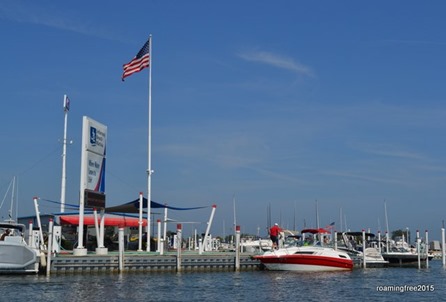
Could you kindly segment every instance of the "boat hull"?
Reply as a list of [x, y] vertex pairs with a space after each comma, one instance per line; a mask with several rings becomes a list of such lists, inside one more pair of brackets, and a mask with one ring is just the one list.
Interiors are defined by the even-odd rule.
[[[383, 258], [389, 262], [389, 266], [414, 266], [418, 265], [418, 255], [414, 253], [406, 253], [391, 252], [387, 253], [383, 253]], [[425, 264], [426, 260], [426, 255], [420, 255], [420, 262]], [[433, 257], [429, 256], [428, 259], [432, 260]]]
[[353, 269], [353, 261], [349, 259], [312, 255], [287, 255], [283, 256], [265, 255], [261, 256], [255, 256], [254, 258], [260, 261], [264, 265], [266, 269], [271, 270], [296, 271], [308, 272], [315, 271], [348, 271]]
[[355, 250], [351, 250], [344, 248], [339, 248], [339, 250], [345, 251], [350, 257], [353, 260], [354, 266], [358, 267], [362, 267], [364, 266], [364, 259], [366, 263], [366, 267], [373, 268], [380, 268], [387, 267], [390, 261], [386, 261], [382, 256], [377, 249], [373, 248], [367, 248], [366, 251], [365, 260], [364, 255], [360, 252]]
[[25, 245], [14, 242], [0, 241], [0, 274], [10, 274], [25, 273], [23, 274], [32, 273], [38, 273], [39, 269], [39, 257], [37, 251]]

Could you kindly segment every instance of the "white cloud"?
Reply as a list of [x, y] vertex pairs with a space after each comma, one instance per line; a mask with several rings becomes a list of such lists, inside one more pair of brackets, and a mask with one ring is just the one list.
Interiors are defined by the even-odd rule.
[[239, 57], [245, 60], [249, 61], [258, 62], [279, 68], [289, 70], [304, 76], [314, 77], [314, 73], [311, 68], [300, 63], [296, 61], [292, 58], [275, 54], [269, 52], [261, 51], [257, 51], [255, 52], [247, 52], [238, 54]]
[[368, 182], [380, 183], [391, 184], [398, 184], [403, 185], [408, 183], [404, 181], [396, 178], [385, 177], [379, 176], [374, 177], [369, 175], [368, 173], [359, 171], [355, 173], [348, 172], [342, 171], [338, 170], [340, 171], [321, 171], [320, 174], [323, 175], [345, 178], [360, 180]]
[[383, 42], [386, 42], [398, 44], [403, 44], [422, 45], [436, 45], [441, 46], [446, 45], [446, 43], [444, 42], [433, 41], [423, 40], [411, 40], [393, 39], [386, 39], [388, 40], [383, 40]]
[[414, 159], [421, 160], [425, 159], [425, 157], [417, 153], [405, 150], [397, 146], [388, 144], [379, 144], [375, 145], [365, 144], [355, 146], [360, 150], [366, 153], [387, 157], [401, 158], [406, 159]]
[[117, 37], [116, 33], [105, 29], [96, 24], [90, 24], [84, 20], [77, 19], [77, 16], [69, 15], [66, 11], [52, 10], [44, 10], [39, 6], [31, 5], [29, 4], [25, 5], [18, 2], [12, 1], [7, 3], [3, 3], [0, 7], [0, 19], [10, 20], [15, 22], [32, 24], [54, 28], [65, 31], [69, 31], [84, 35], [98, 37], [103, 39], [119, 41], [124, 41], [124, 39]]

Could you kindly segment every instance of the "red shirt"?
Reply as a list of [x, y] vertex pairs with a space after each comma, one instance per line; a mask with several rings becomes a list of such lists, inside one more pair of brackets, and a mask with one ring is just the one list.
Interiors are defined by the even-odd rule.
[[274, 226], [270, 228], [270, 235], [273, 236], [278, 236], [279, 234], [282, 230], [279, 226], [275, 225]]

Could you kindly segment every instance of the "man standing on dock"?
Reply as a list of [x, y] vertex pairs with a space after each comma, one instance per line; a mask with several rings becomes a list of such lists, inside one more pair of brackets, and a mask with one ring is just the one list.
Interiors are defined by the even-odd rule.
[[269, 231], [270, 238], [272, 241], [272, 248], [274, 249], [278, 249], [279, 247], [279, 235], [282, 230], [276, 222], [274, 225], [274, 226], [271, 227]]

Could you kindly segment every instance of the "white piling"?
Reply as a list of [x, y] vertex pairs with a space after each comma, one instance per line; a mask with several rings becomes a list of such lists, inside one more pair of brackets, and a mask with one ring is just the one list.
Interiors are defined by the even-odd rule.
[[235, 266], [235, 270], [238, 271], [240, 270], [240, 226], [236, 226], [236, 253]]
[[381, 248], [381, 234], [379, 230], [378, 232], [378, 250], [380, 255], [382, 251]]
[[445, 259], [446, 261], [445, 256], [446, 256], [445, 251], [445, 228], [443, 228], [445, 227], [441, 228], [441, 241], [442, 257], [442, 263], [444, 269], [446, 265]]
[[157, 240], [157, 252], [161, 253], [161, 220], [159, 219], [157, 219], [157, 235], [158, 233]]
[[418, 259], [418, 269], [422, 268], [421, 267], [421, 251], [420, 246], [421, 240], [419, 236], [419, 232], [417, 229], [416, 234], [416, 239], [417, 245], [416, 243], [416, 248]]
[[40, 213], [38, 207], [38, 202], [37, 204], [38, 197], [34, 197], [33, 199], [34, 201], [36, 216], [39, 232], [40, 245], [40, 249], [43, 250], [45, 249], [44, 242], [42, 227], [40, 217]]
[[177, 224], [177, 272], [180, 272], [181, 270], [181, 258], [182, 238], [182, 226], [181, 224]]
[[167, 240], [167, 226], [168, 216], [167, 205], [164, 209], [164, 217], [163, 234], [163, 239], [165, 243]]
[[365, 270], [366, 266], [366, 240], [365, 231], [363, 228], [362, 233], [362, 241], [363, 257], [363, 267]]
[[334, 249], [337, 250], [337, 233], [335, 230], [334, 235]]
[[199, 255], [202, 255], [203, 251], [203, 242], [202, 238], [199, 238], [199, 245], [198, 243], [199, 251]]
[[52, 251], [51, 253], [52, 247], [53, 229], [53, 219], [50, 218], [49, 221], [48, 239], [47, 256], [46, 271], [46, 275], [48, 276], [50, 275], [51, 265], [51, 257]]
[[139, 233], [138, 242], [138, 252], [142, 252], [143, 250], [142, 251], [143, 229], [143, 192], [140, 192], [139, 195], [139, 208], [138, 227], [138, 235]]
[[108, 252], [108, 248], [105, 248], [104, 244], [105, 232], [105, 210], [103, 207], [101, 210], [100, 218], [101, 216], [100, 227], [100, 248], [102, 251], [101, 255], [102, 254], [107, 254]]
[[33, 221], [31, 220], [29, 221], [28, 236], [28, 245], [31, 246], [32, 246], [32, 240], [33, 236], [32, 238], [33, 232]]
[[101, 247], [100, 240], [100, 234], [98, 218], [97, 210], [95, 207], [93, 211], [94, 216], [95, 228], [96, 235], [97, 247]]
[[198, 239], [197, 230], [195, 227], [194, 231], [194, 235], [193, 246], [193, 250], [196, 250], [198, 247], [198, 243], [197, 245]]
[[426, 268], [429, 268], [429, 246], [428, 241], [429, 243], [428, 238], [428, 230], [426, 230], [425, 233], [425, 242], [426, 258]]
[[210, 218], [207, 224], [207, 226], [205, 234], [201, 248], [204, 250], [202, 251], [209, 251], [210, 249], [210, 245], [209, 234], [213, 219], [216, 209], [216, 204], [212, 205], [212, 209]]
[[123, 272], [124, 268], [124, 229], [123, 227], [119, 227], [118, 235], [119, 249], [119, 272]]

